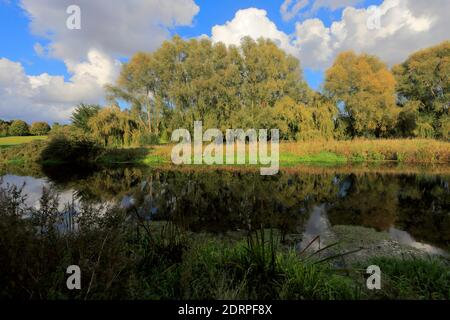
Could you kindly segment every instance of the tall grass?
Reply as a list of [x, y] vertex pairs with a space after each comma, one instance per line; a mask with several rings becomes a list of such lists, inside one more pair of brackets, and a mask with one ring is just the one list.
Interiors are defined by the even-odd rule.
[[[309, 163], [348, 163], [387, 161], [394, 161], [404, 163], [450, 163], [450, 142], [441, 141], [432, 139], [378, 139], [374, 140], [364, 139], [353, 139], [355, 140], [342, 141], [332, 140], [296, 142], [284, 142], [280, 143], [280, 164], [286, 164]], [[170, 163], [170, 156], [173, 145], [170, 144], [166, 145], [155, 146], [148, 154], [146, 158], [148, 163]], [[248, 145], [246, 149], [248, 151]]]
[[286, 153], [297, 156], [316, 155], [322, 152], [328, 152], [345, 157], [349, 161], [353, 162], [370, 161], [396, 161], [408, 163], [450, 163], [450, 143], [448, 142], [430, 139], [378, 139], [374, 140], [364, 139], [354, 139], [346, 141], [312, 141], [301, 143], [284, 143], [280, 145], [280, 150], [281, 154]]

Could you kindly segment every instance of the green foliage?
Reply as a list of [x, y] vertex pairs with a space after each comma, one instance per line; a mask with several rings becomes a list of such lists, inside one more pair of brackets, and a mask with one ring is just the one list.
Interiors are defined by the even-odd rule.
[[84, 163], [95, 162], [102, 152], [103, 148], [94, 140], [87, 136], [82, 134], [81, 135], [71, 136], [60, 134], [53, 136], [47, 141], [45, 148], [41, 151], [39, 162], [46, 164], [65, 163]]
[[436, 46], [419, 51], [411, 55], [406, 61], [401, 64], [394, 66], [393, 71], [397, 81], [397, 91], [399, 98], [399, 102], [407, 111], [412, 103], [415, 107], [415, 116], [408, 119], [410, 123], [414, 123], [418, 130], [413, 135], [424, 137], [435, 137], [448, 139], [449, 135], [448, 119], [449, 115], [450, 99], [450, 41], [446, 41]]
[[243, 40], [240, 48], [232, 46], [228, 47], [221, 43], [215, 44], [206, 39], [185, 41], [175, 36], [171, 41], [166, 41], [155, 53], [138, 53], [123, 68], [117, 85], [109, 88], [111, 98], [123, 98], [132, 105], [131, 114], [136, 115], [138, 124], [149, 132], [158, 134], [167, 129], [169, 137], [173, 129], [182, 127], [192, 129], [194, 120], [202, 120], [205, 126], [223, 129], [239, 127], [267, 127], [267, 114], [281, 98], [288, 96], [298, 103], [307, 101], [310, 94], [309, 90], [301, 77], [301, 71], [298, 61], [281, 50], [273, 43], [267, 40], [252, 41], [249, 37]]
[[29, 128], [27, 123], [21, 120], [14, 120], [11, 124], [9, 128], [8, 132], [10, 136], [25, 136], [29, 135]]
[[30, 131], [31, 135], [39, 136], [43, 136], [47, 135], [50, 131], [51, 129], [47, 122], [33, 122], [30, 128]]
[[311, 103], [307, 105], [303, 104], [298, 104], [289, 97], [284, 97], [276, 103], [272, 113], [274, 118], [275, 126], [272, 126], [280, 129], [280, 138], [287, 140], [293, 140], [302, 141], [309, 140], [332, 139], [334, 135], [335, 125], [333, 117], [337, 112], [337, 108], [331, 103], [327, 101], [322, 97], [317, 96], [312, 99]]
[[377, 57], [364, 54], [358, 55], [351, 51], [341, 53], [336, 59], [332, 67], [327, 70], [324, 89], [327, 96], [338, 104], [344, 105], [345, 111], [343, 116], [348, 118], [349, 128], [352, 136], [380, 137], [389, 135], [391, 129], [395, 124], [398, 115], [398, 111], [395, 105], [395, 79], [384, 63], [380, 61]]
[[138, 128], [137, 124], [131, 115], [125, 111], [121, 111], [118, 106], [104, 108], [89, 120], [89, 127], [90, 127], [92, 136], [105, 146], [127, 146], [132, 144], [134, 135]]
[[76, 127], [81, 129], [86, 132], [90, 131], [89, 124], [89, 120], [99, 112], [101, 108], [99, 105], [91, 105], [85, 104], [81, 103], [83, 104], [78, 105], [74, 111], [73, 112], [71, 118], [72, 125]]

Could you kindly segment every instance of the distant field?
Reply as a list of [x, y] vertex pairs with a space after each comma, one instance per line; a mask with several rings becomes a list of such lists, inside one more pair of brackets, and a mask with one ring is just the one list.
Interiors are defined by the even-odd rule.
[[11, 137], [0, 137], [0, 149], [8, 148], [9, 147], [30, 142], [34, 140], [43, 140], [47, 139], [47, 136], [15, 136]]

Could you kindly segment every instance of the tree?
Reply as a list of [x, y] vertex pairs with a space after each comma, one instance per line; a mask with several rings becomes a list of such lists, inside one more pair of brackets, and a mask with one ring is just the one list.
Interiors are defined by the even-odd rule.
[[10, 127], [10, 122], [6, 121], [0, 120], [0, 137], [4, 137], [8, 135], [9, 125]]
[[358, 55], [351, 51], [341, 53], [336, 59], [332, 67], [327, 70], [324, 89], [327, 97], [333, 100], [336, 104], [344, 109], [344, 117], [348, 118], [349, 129], [352, 136], [373, 136], [380, 137], [389, 134], [390, 129], [394, 127], [397, 116], [399, 111], [395, 103], [395, 79], [384, 63], [380, 61], [377, 57], [365, 54]]
[[47, 135], [51, 129], [47, 122], [33, 122], [30, 128], [30, 132], [32, 135], [39, 136]]
[[108, 87], [111, 99], [124, 99], [130, 103], [132, 112], [136, 117], [140, 126], [151, 132], [158, 134], [160, 129], [168, 131], [181, 127], [192, 129], [194, 120], [202, 120], [207, 127], [214, 127], [222, 129], [235, 127], [240, 122], [256, 127], [267, 124], [267, 115], [279, 99], [289, 95], [295, 102], [307, 102], [310, 91], [302, 77], [298, 60], [288, 55], [271, 41], [262, 39], [256, 41], [245, 37], [240, 47], [232, 46], [227, 47], [222, 43], [213, 43], [208, 39], [192, 39], [186, 42], [179, 37], [175, 37], [170, 41], [166, 41], [155, 53], [137, 53], [123, 68], [119, 79], [115, 86]]
[[115, 106], [107, 107], [100, 110], [97, 115], [93, 116], [89, 121], [89, 128], [91, 128], [92, 135], [99, 140], [106, 146], [111, 145], [120, 146], [131, 145], [134, 132], [137, 131], [137, 124], [127, 112], [121, 111], [119, 107]]
[[[296, 140], [300, 141], [316, 139], [330, 139], [334, 137], [335, 124], [333, 118], [337, 113], [337, 108], [323, 97], [316, 95], [308, 105], [300, 103], [296, 103], [291, 97], [285, 97], [277, 102], [273, 111], [273, 115], [276, 125], [275, 127], [279, 128], [281, 138], [287, 140]], [[266, 115], [266, 117], [271, 115]]]
[[[393, 67], [393, 72], [397, 81], [397, 88], [399, 104], [403, 107], [403, 115], [408, 114], [408, 118], [403, 117], [400, 125], [403, 127], [408, 126], [404, 121], [410, 122], [409, 123], [409, 131], [403, 134], [415, 136], [432, 136], [448, 138], [450, 134], [448, 125], [449, 121], [450, 93], [450, 41], [445, 41], [439, 45], [419, 51], [413, 54], [404, 62]], [[412, 105], [414, 105], [414, 111], [410, 110]]]
[[86, 132], [90, 131], [89, 130], [89, 122], [90, 118], [94, 116], [100, 111], [101, 107], [98, 105], [92, 105], [80, 103], [73, 112], [71, 117], [71, 121], [74, 126], [79, 128]]
[[11, 124], [9, 128], [9, 135], [12, 136], [25, 136], [29, 135], [29, 128], [27, 123], [21, 120], [14, 120]]

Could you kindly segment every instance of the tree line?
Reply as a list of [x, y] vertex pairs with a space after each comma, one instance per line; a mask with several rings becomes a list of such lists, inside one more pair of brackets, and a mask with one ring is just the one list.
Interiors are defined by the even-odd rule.
[[154, 53], [138, 52], [123, 67], [117, 84], [107, 87], [108, 97], [114, 106], [122, 99], [131, 106], [122, 120], [125, 132], [136, 130], [145, 135], [167, 138], [175, 128], [192, 128], [194, 120], [202, 120], [205, 127], [224, 129], [230, 128], [279, 128], [281, 138], [285, 140], [334, 139], [401, 137], [420, 137], [449, 139], [450, 135], [450, 41], [414, 53], [407, 60], [391, 69], [376, 56], [349, 51], [340, 53], [330, 68], [326, 71], [324, 84], [319, 93], [309, 88], [302, 76], [300, 62], [280, 49], [271, 40], [244, 38], [239, 46], [226, 46], [221, 43], [214, 44], [208, 39], [192, 39], [187, 41], [175, 36], [171, 41], [167, 41]]
[[34, 122], [30, 125], [25, 122], [26, 121], [20, 120], [6, 121], [0, 119], [0, 137], [15, 136], [30, 136], [28, 135], [37, 136], [42, 136], [46, 135], [50, 132], [51, 128], [49, 124], [46, 122], [37, 121], [39, 122]]
[[[106, 86], [107, 98], [110, 106], [103, 108], [97, 105], [78, 105], [72, 116], [71, 129], [93, 137], [106, 146], [139, 145], [168, 141], [173, 131], [178, 128], [193, 130], [193, 121], [203, 121], [204, 127], [217, 128], [223, 131], [229, 128], [278, 128], [282, 140], [298, 141], [316, 139], [351, 139], [356, 137], [375, 138], [398, 137], [422, 137], [448, 140], [450, 136], [450, 41], [414, 53], [406, 61], [391, 68], [375, 56], [347, 51], [338, 55], [333, 64], [325, 73], [325, 80], [321, 90], [315, 91], [308, 87], [303, 78], [299, 60], [279, 49], [271, 40], [244, 38], [239, 46], [227, 46], [222, 43], [213, 43], [208, 39], [184, 40], [175, 36], [154, 52], [138, 52], [123, 66], [116, 84]], [[120, 108], [121, 102], [127, 102], [127, 109]]]

